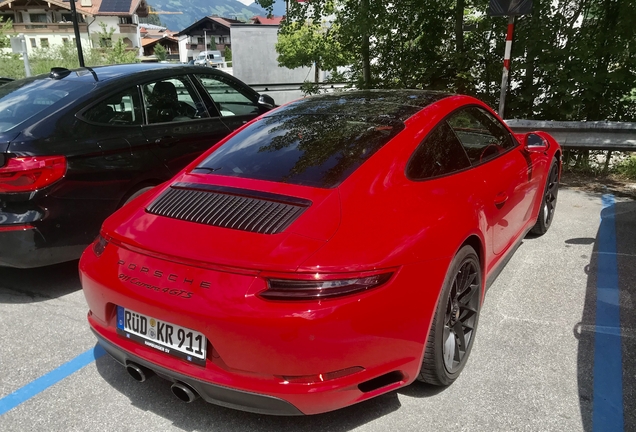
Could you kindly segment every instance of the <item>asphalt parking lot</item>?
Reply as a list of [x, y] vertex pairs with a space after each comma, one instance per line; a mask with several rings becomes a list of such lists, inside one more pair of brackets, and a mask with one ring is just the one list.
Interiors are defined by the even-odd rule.
[[87, 309], [77, 275], [76, 262], [35, 270], [0, 269], [0, 431], [147, 431], [435, 431], [636, 431], [636, 201], [562, 188], [554, 222], [549, 232], [541, 238], [526, 238], [487, 294], [472, 355], [461, 377], [450, 388], [435, 388], [418, 383], [369, 401], [331, 413], [308, 417], [273, 417], [240, 412], [196, 401], [187, 405], [172, 395], [168, 383], [156, 377], [140, 384], [132, 379], [121, 366], [98, 349], [86, 321]]

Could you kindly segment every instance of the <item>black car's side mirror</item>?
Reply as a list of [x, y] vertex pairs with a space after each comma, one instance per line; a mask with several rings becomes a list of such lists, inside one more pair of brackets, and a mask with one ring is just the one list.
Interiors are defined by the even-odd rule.
[[528, 133], [525, 138], [524, 147], [527, 151], [536, 152], [541, 152], [545, 151], [549, 148], [549, 144], [546, 139], [537, 134], [533, 133]]
[[275, 108], [276, 106], [274, 99], [270, 96], [265, 94], [261, 95], [260, 96], [258, 102], [259, 105], [269, 110]]

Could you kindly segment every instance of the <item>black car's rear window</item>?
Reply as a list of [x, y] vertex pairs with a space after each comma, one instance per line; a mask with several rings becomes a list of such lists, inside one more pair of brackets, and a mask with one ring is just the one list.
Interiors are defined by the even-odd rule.
[[399, 120], [380, 116], [373, 117], [336, 114], [286, 114], [270, 115], [254, 123], [233, 137], [208, 157], [197, 168], [194, 172], [212, 172], [216, 174], [327, 188], [336, 187], [364, 162], [404, 128], [404, 124]]
[[0, 132], [7, 131], [44, 110], [55, 105], [61, 105], [65, 103], [81, 91], [75, 83], [69, 83], [41, 77], [18, 80], [0, 86]]

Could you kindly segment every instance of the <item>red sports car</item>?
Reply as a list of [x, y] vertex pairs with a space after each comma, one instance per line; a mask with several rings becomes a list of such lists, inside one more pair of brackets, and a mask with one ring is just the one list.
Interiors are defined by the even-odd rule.
[[457, 378], [467, 361], [474, 339], [485, 289], [527, 233], [545, 234], [553, 219], [558, 190], [561, 151], [557, 142], [545, 133], [514, 134], [486, 105], [471, 97], [413, 90], [339, 92], [300, 100], [264, 114], [209, 150], [172, 180], [139, 197], [107, 219], [97, 240], [85, 251], [80, 263], [81, 280], [90, 311], [87, 318], [101, 345], [140, 382], [154, 373], [172, 382], [172, 392], [182, 400], [191, 401], [199, 396], [212, 403], [253, 412], [282, 415], [315, 414], [344, 407], [418, 381], [447, 386]]

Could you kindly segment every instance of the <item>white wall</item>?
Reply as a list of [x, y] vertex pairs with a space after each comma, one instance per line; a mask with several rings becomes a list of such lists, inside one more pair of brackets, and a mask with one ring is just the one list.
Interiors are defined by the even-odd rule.
[[[276, 48], [278, 26], [260, 25], [249, 25], [231, 25], [232, 53], [232, 64], [234, 76], [249, 84], [269, 84], [300, 83], [314, 80], [314, 68], [305, 68], [289, 69], [278, 66]], [[324, 77], [324, 72], [320, 72], [321, 81]]]

